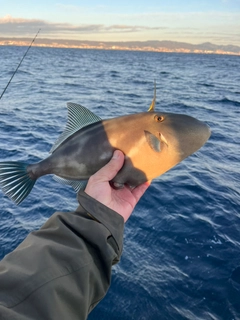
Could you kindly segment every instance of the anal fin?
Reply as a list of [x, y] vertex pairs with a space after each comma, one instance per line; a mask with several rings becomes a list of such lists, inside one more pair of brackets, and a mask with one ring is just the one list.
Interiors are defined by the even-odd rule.
[[87, 181], [85, 180], [77, 181], [79, 180], [71, 180], [62, 178], [54, 175], [53, 178], [56, 181], [62, 184], [68, 185], [72, 186], [76, 193], [80, 191], [80, 190], [84, 190], [87, 184]]

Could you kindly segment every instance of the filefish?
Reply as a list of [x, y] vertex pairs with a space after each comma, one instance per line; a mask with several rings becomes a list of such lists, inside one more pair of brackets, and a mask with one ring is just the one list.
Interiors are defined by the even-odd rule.
[[188, 115], [155, 112], [155, 95], [148, 112], [144, 112], [103, 120], [86, 108], [78, 104], [72, 103], [67, 103], [68, 113], [68, 119], [66, 127], [50, 151], [51, 155], [38, 163], [29, 164], [18, 162], [0, 162], [0, 186], [5, 194], [17, 204], [21, 203], [29, 194], [38, 178], [48, 174], [53, 174], [56, 180], [64, 184], [71, 185], [77, 193], [80, 189], [85, 188], [88, 178], [109, 162], [115, 150], [119, 149], [125, 154], [125, 160], [123, 166], [111, 183], [118, 188], [126, 184], [133, 188], [144, 182], [151, 180], [163, 174], [184, 159], [199, 149], [210, 137], [210, 129], [208, 125]]

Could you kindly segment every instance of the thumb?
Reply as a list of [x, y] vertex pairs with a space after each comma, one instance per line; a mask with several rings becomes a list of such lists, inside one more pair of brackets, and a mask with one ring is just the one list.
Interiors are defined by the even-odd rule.
[[95, 174], [95, 178], [96, 178], [99, 180], [106, 181], [110, 181], [115, 177], [118, 172], [122, 167], [124, 162], [124, 154], [119, 150], [115, 150], [113, 156], [110, 161]]

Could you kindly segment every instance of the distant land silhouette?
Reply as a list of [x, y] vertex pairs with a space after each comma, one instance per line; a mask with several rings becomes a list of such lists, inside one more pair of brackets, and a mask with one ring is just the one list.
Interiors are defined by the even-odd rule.
[[[45, 47], [73, 48], [88, 49], [118, 50], [146, 51], [159, 52], [171, 52], [194, 53], [217, 54], [223, 54], [240, 55], [240, 46], [230, 45], [218, 45], [208, 42], [200, 44], [192, 44], [183, 42], [167, 41], [157, 41], [152, 40], [146, 41], [117, 41], [113, 42], [78, 40], [54, 39], [41, 38], [37, 38], [34, 43], [34, 46]], [[31, 38], [12, 38], [0, 37], [0, 45], [28, 46], [32, 40]]]

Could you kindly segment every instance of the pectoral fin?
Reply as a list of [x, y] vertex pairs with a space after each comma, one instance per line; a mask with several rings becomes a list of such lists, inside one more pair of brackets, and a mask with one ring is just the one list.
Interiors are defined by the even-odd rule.
[[145, 135], [146, 138], [148, 143], [153, 150], [157, 152], [160, 152], [161, 150], [161, 145], [160, 141], [156, 136], [151, 133], [147, 131], [144, 131]]

